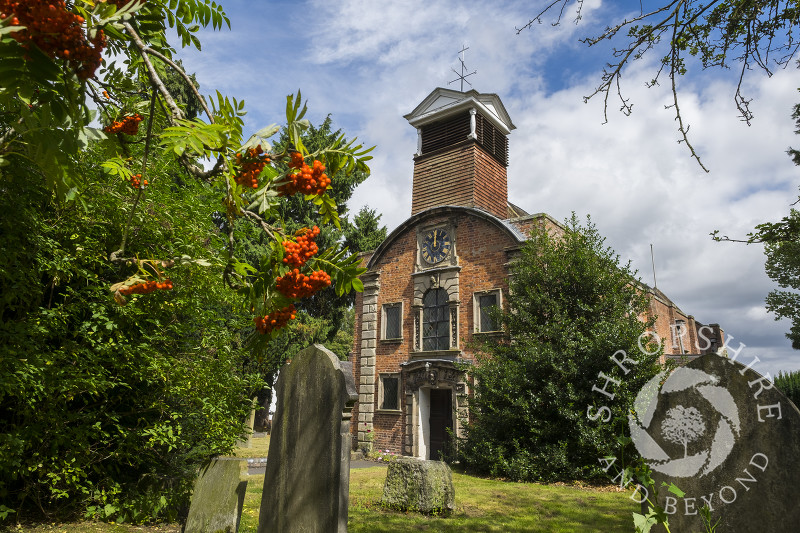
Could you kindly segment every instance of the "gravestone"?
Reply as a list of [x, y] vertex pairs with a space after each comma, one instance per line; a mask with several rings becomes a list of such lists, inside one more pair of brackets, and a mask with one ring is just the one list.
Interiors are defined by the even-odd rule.
[[[708, 354], [670, 372], [664, 371], [642, 388], [635, 401], [633, 414], [629, 419], [634, 444], [652, 470], [658, 502], [667, 512], [671, 531], [705, 531], [699, 511], [705, 505], [711, 509], [712, 523], [720, 520], [717, 530], [744, 533], [788, 532], [800, 530], [800, 513], [796, 485], [800, 472], [800, 411], [764, 377], [752, 369], [759, 359], [748, 360], [748, 366], [721, 356]], [[686, 494], [680, 498], [662, 486], [662, 482], [675, 485]]]
[[349, 428], [353, 405], [358, 397], [352, 373], [351, 363], [339, 361], [335, 354], [318, 344], [301, 351], [288, 363], [281, 368], [276, 386], [277, 404], [273, 422], [260, 512], [258, 533], [278, 532], [285, 533], [299, 532], [318, 533], [347, 532], [347, 524], [349, 493], [350, 435]]
[[252, 398], [252, 407], [246, 423], [247, 428], [246, 432], [242, 437], [237, 443], [237, 447], [248, 448], [252, 448], [252, 441], [254, 430], [254, 426], [257, 407], [257, 397]]
[[389, 462], [387, 471], [382, 500], [383, 505], [393, 509], [415, 511], [428, 514], [435, 513], [446, 515], [450, 514], [454, 508], [454, 490], [451, 471], [448, 465], [441, 461], [433, 461], [407, 457], [399, 457], [394, 461]]
[[212, 460], [208, 465], [202, 468], [194, 486], [184, 533], [234, 533], [238, 530], [247, 484], [247, 480], [241, 480], [241, 474], [243, 460], [232, 458], [218, 458]]

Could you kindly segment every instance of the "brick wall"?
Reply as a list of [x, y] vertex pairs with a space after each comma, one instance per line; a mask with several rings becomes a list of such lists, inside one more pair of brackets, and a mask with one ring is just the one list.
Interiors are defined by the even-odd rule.
[[[485, 219], [468, 214], [454, 215], [450, 213], [442, 216], [426, 218], [417, 225], [453, 224], [459, 267], [459, 346], [462, 359], [472, 360], [474, 356], [464, 349], [474, 338], [473, 309], [473, 293], [498, 288], [503, 290], [503, 301], [506, 297], [509, 253], [519, 244], [507, 232]], [[413, 348], [414, 323], [412, 309], [414, 294], [414, 274], [417, 249], [417, 226], [411, 226], [395, 237], [390, 245], [382, 251], [380, 259], [371, 272], [380, 272], [380, 288], [377, 301], [378, 317], [377, 329], [379, 337], [382, 330], [382, 308], [384, 304], [403, 302], [402, 340], [378, 340], [375, 350], [375, 378], [379, 380], [381, 373], [400, 373], [400, 364], [409, 361]], [[369, 409], [362, 405], [363, 395], [355, 407], [353, 419], [363, 426], [364, 422], [358, 413], [374, 413], [371, 419], [375, 434], [374, 448], [402, 453], [402, 433], [406, 423], [404, 411], [386, 412], [378, 409], [378, 395], [371, 396]], [[362, 338], [363, 331], [362, 294], [356, 297], [355, 374], [357, 384], [365, 382], [360, 373], [361, 368], [359, 351], [364, 352]], [[358, 431], [355, 427], [350, 427], [354, 437]], [[400, 397], [405, 396], [401, 383]]]
[[502, 219], [506, 217], [507, 209], [507, 177], [506, 168], [474, 141], [467, 141], [457, 145], [416, 157], [415, 161], [412, 191], [412, 215], [433, 207], [448, 205], [454, 205], [479, 208]]

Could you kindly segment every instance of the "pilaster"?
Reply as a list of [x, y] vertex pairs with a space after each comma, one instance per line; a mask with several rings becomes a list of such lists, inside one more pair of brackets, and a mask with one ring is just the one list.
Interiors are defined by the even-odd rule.
[[376, 344], [378, 336], [378, 295], [380, 288], [380, 272], [366, 272], [361, 278], [364, 285], [363, 296], [362, 314], [361, 355], [360, 360], [361, 364], [360, 371], [358, 422], [358, 441], [359, 447], [367, 447], [370, 441], [367, 437], [373, 430], [373, 420], [375, 407], [376, 389]]

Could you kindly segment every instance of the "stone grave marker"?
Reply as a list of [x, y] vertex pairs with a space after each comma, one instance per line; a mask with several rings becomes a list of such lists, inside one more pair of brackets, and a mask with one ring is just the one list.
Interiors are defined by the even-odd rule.
[[358, 396], [352, 374], [351, 363], [341, 361], [331, 352], [322, 346], [314, 345], [298, 353], [292, 360], [281, 368], [276, 386], [277, 404], [273, 420], [258, 527], [258, 533], [282, 532], [330, 533], [347, 531], [349, 491], [349, 471], [351, 440], [349, 429], [352, 408]]
[[433, 513], [439, 513], [443, 515], [448, 515], [454, 510], [454, 490], [451, 471], [448, 465], [441, 461], [434, 461], [408, 457], [399, 457], [394, 461], [389, 462], [387, 471], [382, 500], [383, 505], [396, 510], [409, 510], [428, 514]]
[[[629, 423], [634, 444], [652, 470], [658, 501], [668, 514], [671, 531], [685, 532], [705, 531], [699, 510], [706, 504], [711, 510], [712, 524], [719, 520], [717, 532], [762, 533], [800, 531], [800, 509], [796, 487], [800, 471], [800, 411], [765, 377], [754, 371], [758, 358], [747, 361], [748, 365], [717, 355], [704, 355], [670, 373], [666, 371], [655, 377], [638, 394]], [[674, 484], [686, 494], [680, 498], [662, 486], [662, 482]]]
[[252, 448], [252, 440], [254, 431], [254, 427], [257, 405], [257, 397], [252, 398], [252, 405], [251, 410], [246, 423], [247, 429], [245, 433], [242, 437], [237, 443], [238, 447], [248, 448]]
[[184, 533], [236, 533], [238, 529], [247, 485], [247, 480], [241, 480], [243, 460], [234, 458], [218, 458], [212, 460], [208, 465], [202, 468], [194, 486], [188, 515]]

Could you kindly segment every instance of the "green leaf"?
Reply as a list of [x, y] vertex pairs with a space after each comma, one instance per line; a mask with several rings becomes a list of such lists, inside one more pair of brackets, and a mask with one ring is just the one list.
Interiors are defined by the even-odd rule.
[[637, 513], [632, 513], [636, 533], [649, 533], [652, 527], [656, 522], [654, 518], [649, 516], [645, 516]]
[[682, 498], [685, 496], [685, 492], [678, 488], [675, 484], [671, 482], [667, 485], [666, 482], [662, 482], [662, 486], [669, 486], [668, 487], [668, 491], [680, 498]]

